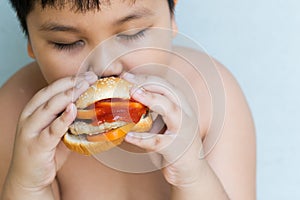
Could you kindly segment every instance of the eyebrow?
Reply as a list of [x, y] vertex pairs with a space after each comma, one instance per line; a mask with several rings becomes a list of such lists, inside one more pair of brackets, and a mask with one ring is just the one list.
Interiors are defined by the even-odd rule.
[[150, 17], [150, 16], [154, 15], [154, 12], [151, 10], [150, 10], [147, 8], [142, 7], [142, 8], [137, 9], [132, 12], [133, 13], [128, 15], [124, 17], [123, 17], [115, 22], [113, 24], [117, 26], [125, 23], [130, 21], [142, 18]]
[[[133, 10], [133, 12], [119, 19], [114, 22], [113, 23], [114, 26], [119, 26], [130, 21], [136, 20], [137, 19], [149, 17], [155, 14], [154, 13], [154, 12], [146, 8], [138, 8], [140, 9]], [[81, 31], [74, 26], [64, 25], [54, 22], [47, 22], [43, 24], [42, 24], [39, 29], [40, 31], [53, 32], [69, 32], [78, 33]]]
[[46, 22], [45, 24], [41, 25], [42, 26], [38, 29], [41, 31], [54, 32], [72, 32], [76, 33], [81, 32], [78, 29], [72, 26], [63, 25], [53, 22]]

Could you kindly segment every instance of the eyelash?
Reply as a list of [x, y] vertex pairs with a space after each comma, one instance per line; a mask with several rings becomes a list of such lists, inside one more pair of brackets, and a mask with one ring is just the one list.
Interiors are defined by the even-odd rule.
[[77, 41], [73, 43], [68, 44], [60, 43], [55, 43], [55, 42], [53, 43], [55, 48], [62, 51], [62, 50], [69, 51], [74, 49], [78, 47], [83, 45], [84, 42], [80, 40], [81, 41]]
[[[73, 43], [68, 44], [62, 43], [58, 43], [54, 42], [53, 44], [55, 48], [61, 51], [65, 50], [66, 51], [70, 51], [78, 47], [83, 45], [84, 42], [80, 40]], [[144, 29], [133, 35], [127, 35], [123, 34], [117, 35], [118, 38], [123, 39], [126, 41], [132, 42], [133, 41], [144, 38], [145, 37], [145, 33], [147, 29]]]
[[123, 39], [126, 41], [130, 41], [129, 42], [144, 38], [145, 37], [145, 33], [147, 29], [144, 29], [140, 31], [137, 33], [132, 35], [128, 35], [124, 34], [117, 35], [118, 38]]

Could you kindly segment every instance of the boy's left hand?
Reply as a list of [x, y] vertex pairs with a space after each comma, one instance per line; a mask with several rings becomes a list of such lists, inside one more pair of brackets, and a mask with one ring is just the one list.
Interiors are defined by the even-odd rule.
[[167, 127], [167, 129], [164, 134], [142, 133], [129, 133], [126, 138], [126, 141], [152, 152], [156, 152], [162, 159], [157, 157], [153, 159], [154, 163], [155, 164], [162, 168], [165, 179], [172, 185], [180, 187], [186, 187], [196, 182], [200, 176], [201, 161], [202, 143], [200, 135], [200, 131], [198, 125], [198, 118], [194, 111], [198, 109], [196, 104], [194, 108], [190, 106], [186, 99], [186, 94], [184, 95], [173, 86], [165, 80], [156, 76], [135, 75], [126, 73], [123, 78], [133, 83], [138, 86], [132, 89], [131, 94], [133, 98], [147, 106], [153, 111], [161, 115], [163, 120]]

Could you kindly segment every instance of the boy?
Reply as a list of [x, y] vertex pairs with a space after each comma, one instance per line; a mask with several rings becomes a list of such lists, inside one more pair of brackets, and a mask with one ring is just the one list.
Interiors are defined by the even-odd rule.
[[[216, 64], [223, 80], [226, 97], [226, 113], [222, 135], [210, 153], [205, 158], [199, 157], [203, 140], [208, 138], [208, 131], [216, 128], [209, 122], [213, 115], [210, 104], [210, 95], [204, 79], [196, 75], [186, 62], [174, 55], [181, 55], [197, 66], [207, 66], [206, 56], [194, 50], [171, 46], [171, 37], [177, 33], [173, 14], [174, 2], [163, 0], [143, 0], [133, 1], [129, 0], [91, 1], [36, 1], [27, 1], [12, 1], [25, 32], [28, 36], [28, 53], [35, 61], [22, 69], [3, 85], [0, 92], [0, 101], [4, 114], [0, 118], [1, 150], [1, 157], [3, 161], [0, 169], [1, 199], [8, 199], [139, 199], [255, 199], [255, 147], [254, 130], [250, 113], [242, 93], [231, 75], [220, 64]], [[76, 109], [73, 103], [99, 76], [120, 76], [137, 85], [143, 84], [143, 89], [132, 90], [132, 98], [144, 104], [160, 115], [167, 127], [165, 134], [152, 134], [147, 140], [139, 137], [132, 133], [126, 137], [126, 147], [133, 151], [135, 145], [146, 151], [154, 151], [160, 154], [163, 163], [169, 163], [160, 170], [144, 173], [128, 173], [109, 168], [91, 157], [87, 157], [68, 151], [61, 142], [61, 138], [76, 117]], [[184, 104], [178, 103], [165, 87], [152, 86], [154, 81], [177, 92], [171, 77], [165, 80], [144, 70], [135, 73], [135, 69], [148, 63], [156, 63], [178, 71], [189, 81], [199, 100], [198, 105], [201, 117], [198, 123], [191, 111], [195, 108], [182, 94], [179, 98]], [[173, 155], [174, 149], [164, 151], [164, 147], [169, 145], [177, 135], [188, 135], [196, 130], [197, 134], [185, 152], [179, 157]], [[152, 47], [156, 47], [137, 51], [132, 51], [115, 59], [109, 57], [115, 52], [111, 50], [126, 48], [133, 49]], [[85, 60], [96, 47], [97, 63], [89, 64], [89, 58]], [[157, 34], [155, 29], [170, 30], [163, 34]], [[175, 54], [165, 53], [173, 50]], [[204, 147], [204, 152], [211, 150]], [[110, 48], [116, 44], [118, 48]], [[156, 49], [167, 50], [162, 52]]]

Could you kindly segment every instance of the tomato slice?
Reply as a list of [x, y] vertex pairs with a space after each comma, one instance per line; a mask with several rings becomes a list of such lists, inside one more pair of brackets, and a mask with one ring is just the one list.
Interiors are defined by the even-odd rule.
[[118, 120], [121, 121], [137, 123], [140, 119], [147, 111], [148, 108], [142, 104], [131, 99], [130, 100], [117, 98], [113, 98], [111, 99], [107, 99], [96, 102], [86, 110], [78, 110], [77, 113], [77, 118], [80, 119], [92, 119], [93, 121], [92, 125], [102, 124], [100, 123], [109, 122], [113, 122]]
[[90, 142], [94, 142], [109, 141], [113, 141], [118, 139], [124, 136], [132, 129], [135, 124], [134, 123], [130, 123], [126, 125], [110, 131], [103, 133], [95, 135], [87, 135], [87, 140]]
[[107, 122], [111, 122], [119, 120], [119, 121], [132, 122], [137, 123], [140, 119], [142, 115], [146, 113], [147, 108], [143, 105], [131, 99], [131, 100], [115, 98], [111, 98], [113, 99], [108, 99], [96, 102], [95, 105], [97, 119], [100, 123]]

